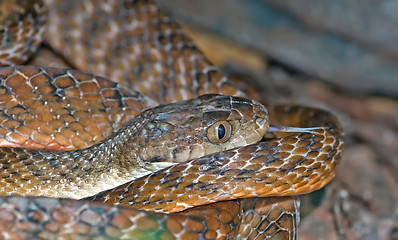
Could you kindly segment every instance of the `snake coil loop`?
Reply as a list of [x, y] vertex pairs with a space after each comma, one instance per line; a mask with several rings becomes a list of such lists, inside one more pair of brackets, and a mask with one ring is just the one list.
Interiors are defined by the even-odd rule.
[[[258, 94], [247, 94], [210, 62], [177, 24], [158, 8], [153, 0], [84, 0], [12, 0], [0, 2], [0, 40], [9, 40], [0, 49], [0, 65], [20, 64], [36, 52], [43, 35], [47, 44], [68, 62], [81, 70], [26, 66], [0, 68], [0, 195], [23, 195], [19, 196], [0, 196], [0, 239], [236, 239], [297, 239], [298, 217], [298, 205], [294, 195], [309, 193], [322, 187], [333, 178], [341, 157], [343, 145], [343, 132], [338, 121], [326, 111], [298, 106], [265, 107], [260, 103], [245, 98], [260, 99]], [[15, 24], [7, 25], [9, 19], [17, 19], [10, 10], [13, 3], [23, 3], [14, 9], [23, 14]], [[273, 139], [263, 139], [267, 131], [278, 132]], [[11, 13], [11, 18], [3, 17], [2, 11]], [[33, 65], [49, 65], [48, 61]], [[119, 84], [98, 76], [106, 76]], [[42, 25], [47, 22], [47, 31]], [[287, 128], [279, 125], [295, 126]]]

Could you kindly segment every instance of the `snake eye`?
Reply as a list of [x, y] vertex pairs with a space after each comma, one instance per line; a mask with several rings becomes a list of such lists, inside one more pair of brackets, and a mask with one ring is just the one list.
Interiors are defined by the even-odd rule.
[[222, 143], [226, 141], [230, 138], [231, 134], [231, 124], [227, 121], [219, 121], [211, 125], [207, 130], [207, 136], [209, 140], [213, 143]]

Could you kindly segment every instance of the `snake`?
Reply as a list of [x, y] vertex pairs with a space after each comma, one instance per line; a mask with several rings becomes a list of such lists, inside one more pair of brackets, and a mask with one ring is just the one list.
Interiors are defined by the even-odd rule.
[[[298, 205], [294, 196], [311, 192], [321, 188], [333, 178], [342, 154], [343, 134], [339, 121], [327, 111], [303, 106], [265, 106], [258, 101], [259, 96], [249, 96], [208, 60], [179, 26], [152, 1], [71, 1], [38, 1], [12, 5], [16, 14], [5, 15], [13, 1], [1, 9], [1, 19], [4, 27], [0, 33], [5, 42], [1, 47], [2, 65], [23, 64], [43, 39], [76, 70], [50, 67], [14, 66], [0, 68], [1, 114], [0, 133], [2, 137], [0, 151], [2, 171], [0, 185], [0, 239], [268, 239], [297, 239]], [[277, 131], [274, 138], [263, 140], [270, 130]], [[295, 126], [290, 133], [276, 124]]]

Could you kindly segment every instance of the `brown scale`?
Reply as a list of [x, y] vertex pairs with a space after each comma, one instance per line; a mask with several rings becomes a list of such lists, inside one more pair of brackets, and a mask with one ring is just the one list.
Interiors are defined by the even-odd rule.
[[[263, 106], [256, 102], [240, 98], [217, 95], [205, 95], [195, 99], [156, 107], [144, 111], [129, 121], [125, 126], [103, 141], [90, 147], [73, 151], [49, 151], [33, 149], [20, 148], [0, 147], [0, 165], [3, 169], [0, 180], [0, 195], [18, 194], [28, 196], [36, 195], [79, 199], [119, 185], [123, 183], [179, 162], [185, 161], [238, 146], [257, 142], [261, 140], [268, 128], [268, 118], [266, 110]], [[228, 132], [228, 141], [217, 143], [212, 142], [214, 135], [206, 135], [208, 130], [219, 126], [219, 122], [231, 125], [232, 130]]]
[[25, 1], [10, 0], [6, 1], [3, 1], [0, 6], [0, 39], [2, 39], [2, 43], [0, 45], [0, 66], [4, 66], [23, 63], [35, 53], [38, 46], [42, 42], [43, 34], [45, 29], [44, 25], [47, 19], [47, 12], [44, 4], [42, 0], [30, 1]]
[[288, 236], [292, 238], [295, 234], [290, 230], [296, 228], [292, 224], [297, 224], [296, 206], [291, 204], [292, 198], [284, 198], [280, 200], [275, 198], [261, 199], [244, 199], [237, 201], [230, 201], [198, 207], [184, 212], [166, 215], [148, 212], [144, 213], [134, 209], [73, 200], [48, 198], [16, 197], [0, 197], [0, 238], [5, 239], [75, 239], [86, 238], [107, 239], [111, 238], [150, 239], [233, 239], [237, 238], [250, 239], [268, 239], [277, 237], [282, 238]]
[[238, 238], [245, 239], [295, 239], [299, 220], [297, 213], [298, 213], [298, 207], [296, 203], [295, 198], [291, 197], [277, 198], [258, 198], [242, 199], [241, 211], [244, 212], [240, 226]]
[[[137, 1], [124, 4], [120, 1], [112, 2], [111, 8], [102, 8], [102, 1], [71, 1], [58, 2], [50, 7], [50, 24], [46, 36], [47, 42], [55, 49], [61, 52], [66, 59], [75, 66], [86, 71], [109, 77], [115, 81], [126, 83], [141, 91], [162, 103], [166, 103], [193, 97], [209, 92], [245, 96], [215, 67], [210, 63], [178, 25], [172, 21], [150, 1]], [[338, 124], [322, 137], [314, 137], [315, 140], [323, 141], [333, 145], [324, 147], [322, 152], [318, 152], [323, 142], [312, 143], [310, 152], [304, 152], [302, 148], [308, 145], [308, 139], [297, 141], [294, 137], [280, 145], [281, 152], [275, 152], [276, 155], [287, 155], [290, 160], [295, 162], [303, 160], [301, 155], [287, 154], [289, 148], [297, 148], [296, 154], [306, 154], [308, 158], [301, 162], [303, 166], [295, 168], [292, 174], [286, 176], [286, 180], [296, 185], [298, 191], [309, 191], [304, 183], [314, 184], [329, 181], [334, 174], [334, 169], [340, 157], [342, 144]], [[40, 123], [46, 120], [53, 128], [60, 129], [63, 137], [59, 137], [58, 142], [80, 143], [74, 131], [85, 129], [71, 122], [72, 131], [60, 124], [59, 120], [49, 120], [50, 114], [40, 114], [39, 121], [29, 121], [29, 128], [18, 125], [19, 121], [1, 119], [6, 129], [21, 127], [7, 140], [24, 139], [28, 135], [43, 145], [47, 135], [54, 134], [53, 130]], [[271, 230], [265, 226], [266, 218], [260, 224], [256, 221], [246, 227], [251, 228], [251, 234], [240, 233], [243, 238], [265, 238], [269, 236], [276, 236], [282, 239], [296, 238], [297, 225], [293, 217], [285, 221], [285, 215], [294, 216], [291, 212], [295, 205], [294, 200], [284, 202], [282, 198], [275, 198], [270, 209], [280, 209], [282, 219], [275, 224], [269, 224]], [[299, 108], [282, 107], [282, 109], [271, 110], [272, 122], [279, 124], [301, 126], [323, 126], [323, 124], [308, 124], [310, 119], [327, 120], [331, 117], [323, 112]], [[202, 219], [192, 226], [180, 225], [175, 221], [166, 225], [168, 229], [181, 229], [175, 236], [190, 239], [197, 237], [201, 239], [223, 238], [223, 236], [214, 236], [214, 230], [201, 235], [197, 232], [186, 231], [190, 228], [201, 229], [200, 225], [219, 226], [218, 233], [229, 228], [216, 224], [215, 215], [211, 215], [211, 224]], [[265, 209], [270, 208], [269, 198], [257, 198], [258, 205], [248, 205], [247, 212], [254, 211], [260, 216], [266, 216]], [[17, 116], [19, 120], [26, 121], [30, 119], [17, 105], [5, 97], [4, 107], [11, 109], [9, 115]], [[73, 121], [59, 102], [48, 104], [60, 115], [62, 122]], [[83, 111], [84, 101], [75, 100], [69, 104], [78, 109], [76, 117], [90, 119], [89, 115]], [[107, 129], [111, 124], [107, 121], [120, 122], [119, 116], [114, 118], [103, 115], [101, 111], [93, 111], [98, 118], [94, 121], [104, 121]], [[309, 181], [303, 179], [309, 167], [316, 167], [323, 173]], [[274, 173], [275, 177], [270, 177], [278, 186], [276, 191], [287, 191], [284, 180], [278, 180], [280, 173]], [[39, 89], [44, 101], [50, 102], [55, 98], [49, 93], [49, 87], [44, 87]], [[24, 86], [20, 88], [23, 94], [18, 101], [25, 102], [32, 97], [28, 87]], [[84, 95], [85, 101], [94, 101], [90, 107], [101, 108], [101, 103], [95, 103], [99, 96]], [[277, 168], [291, 168], [293, 164], [274, 161], [278, 164], [264, 172], [273, 171]], [[156, 229], [157, 225], [150, 221], [151, 216], [141, 216], [142, 227], [148, 224]], [[217, 211], [222, 210], [224, 202], [207, 205]], [[72, 34], [60, 32], [70, 28], [80, 29], [80, 34]], [[90, 232], [86, 221], [81, 226], [74, 228]], [[47, 226], [53, 232], [60, 228], [50, 222]], [[271, 191], [269, 187], [262, 187], [258, 184], [261, 193]], [[125, 27], [119, 22], [134, 23], [132, 28]], [[17, 233], [33, 224], [27, 221]], [[98, 225], [107, 222], [102, 218], [95, 218]], [[140, 229], [136, 229], [139, 235], [146, 239], [148, 238]], [[204, 211], [207, 206], [193, 208], [189, 211], [199, 210]], [[78, 91], [70, 90], [69, 94], [75, 97]], [[134, 212], [132, 219], [139, 218], [140, 213]], [[111, 225], [108, 232], [118, 232]], [[98, 133], [90, 128], [89, 132], [94, 136]], [[101, 140], [101, 133], [99, 137], [93, 137], [95, 142]], [[172, 235], [165, 233], [162, 238], [167, 239]], [[241, 192], [236, 197], [242, 197], [248, 193]], [[117, 105], [117, 100], [111, 100], [113, 107]], [[235, 217], [243, 218], [245, 211]], [[265, 155], [271, 149], [262, 149]], [[117, 108], [108, 111], [118, 113]], [[40, 130], [31, 133], [30, 128]], [[0, 134], [8, 134], [0, 128]], [[252, 165], [255, 170], [260, 163]], [[312, 134], [304, 134], [299, 137], [306, 137]], [[93, 120], [86, 120], [87, 124], [91, 124]], [[33, 106], [33, 113], [36, 102], [28, 106]], [[36, 111], [41, 112], [41, 104]], [[241, 157], [249, 157], [246, 152]], [[56, 1], [46, 0], [47, 4]], [[282, 137], [290, 134], [277, 134]], [[277, 140], [272, 146], [278, 146]], [[312, 160], [315, 158], [324, 164]], [[132, 225], [125, 224], [125, 229]], [[231, 233], [226, 238], [233, 238]], [[85, 79], [84, 75], [76, 77]], [[203, 175], [202, 179], [210, 179]], [[79, 207], [84, 203], [76, 203]], [[27, 200], [16, 199], [22, 202]], [[49, 211], [42, 214], [53, 213]], [[84, 11], [78, 12], [78, 8]], [[74, 238], [72, 234], [67, 236]]]
[[47, 68], [20, 67], [18, 68], [3, 68], [0, 72], [0, 92], [1, 96], [0, 109], [3, 113], [0, 117], [0, 145], [5, 146], [48, 149], [73, 149], [87, 147], [105, 138], [125, 123], [150, 105], [142, 95], [136, 92], [105, 79], [88, 74], [84, 74], [77, 71]]
[[[342, 149], [342, 138], [338, 123], [329, 113], [309, 108], [300, 108], [303, 118], [308, 120], [303, 126], [309, 127], [315, 124], [326, 127], [316, 130], [317, 134], [303, 133], [258, 143], [254, 151], [252, 145], [209, 155], [173, 166], [109, 190], [98, 194], [90, 199], [125, 206], [131, 206], [141, 209], [162, 212], [177, 212], [187, 208], [214, 202], [239, 198], [253, 197], [288, 196], [308, 193], [321, 188], [333, 178], [335, 169], [339, 162]], [[316, 114], [324, 117], [319, 119], [307, 118], [305, 114], [311, 115]], [[293, 146], [292, 150], [284, 151], [286, 142]], [[332, 140], [328, 144], [324, 143], [325, 135]], [[319, 143], [323, 143], [320, 148], [312, 148]], [[290, 113], [295, 114], [293, 107]]]
[[[162, 207], [168, 211], [176, 211], [186, 209], [175, 201], [169, 203], [164, 201], [173, 200], [181, 194], [185, 195], [179, 200], [184, 200], [184, 205], [189, 204], [194, 206], [218, 200], [225, 200], [242, 197], [284, 195], [304, 193], [320, 188], [333, 177], [334, 169], [340, 159], [341, 145], [341, 131], [337, 122], [330, 114], [320, 110], [291, 107], [283, 110], [283, 114], [278, 115], [288, 118], [292, 115], [296, 116], [299, 111], [302, 120], [298, 121], [300, 127], [325, 126], [324, 129], [317, 130], [317, 134], [304, 133], [247, 146], [238, 150], [233, 150], [216, 154], [225, 157], [226, 166], [224, 175], [220, 178], [217, 174], [224, 168], [220, 162], [205, 161], [213, 157], [211, 156], [180, 164], [152, 175], [143, 178], [131, 183], [129, 187], [149, 182], [153, 186], [161, 186], [157, 181], [170, 180], [169, 184], [163, 184], [167, 190], [152, 188], [142, 189], [141, 195], [143, 199], [147, 199], [152, 190], [156, 190], [153, 201], [161, 201], [154, 205], [156, 212]], [[208, 181], [213, 179], [221, 182], [221, 191], [225, 191], [230, 197], [218, 197], [218, 191], [210, 190], [217, 183], [204, 182], [199, 191], [190, 190], [183, 187], [195, 182], [195, 179], [201, 179]], [[55, 72], [64, 70], [51, 69], [19, 68], [19, 72], [23, 70]], [[174, 176], [181, 176], [184, 180], [179, 184], [181, 187], [170, 190], [176, 183]], [[207, 168], [212, 169], [212, 165], [219, 167], [203, 174], [191, 170], [200, 168], [203, 170]], [[251, 163], [246, 167], [255, 175], [250, 175], [251, 172], [242, 171], [242, 166], [246, 166], [248, 162]], [[302, 165], [293, 165], [288, 161], [302, 161]], [[322, 143], [326, 139], [331, 139], [330, 146]], [[296, 154], [303, 154], [299, 159], [296, 155], [288, 153], [297, 150]], [[320, 175], [307, 169], [318, 168]], [[230, 184], [224, 184], [230, 177], [234, 178]], [[126, 193], [122, 193], [120, 196], [130, 200]], [[33, 176], [23, 181], [35, 181]], [[9, 74], [14, 72], [5, 68], [5, 73]], [[6, 154], [13, 154], [13, 151], [2, 151]], [[18, 85], [25, 82], [17, 78]], [[242, 184], [237, 181], [250, 179]], [[22, 155], [14, 159], [29, 157]], [[257, 226], [259, 231], [265, 225]], [[185, 197], [194, 192], [195, 196]], [[148, 204], [145, 208], [149, 209], [152, 204]], [[274, 185], [266, 185], [273, 181]], [[210, 186], [209, 191], [206, 190], [206, 186]], [[294, 227], [289, 233], [295, 232]], [[3, 159], [10, 158], [3, 155]], [[258, 199], [259, 202], [267, 200]], [[222, 203], [215, 205], [221, 207]], [[322, 154], [314, 154], [315, 151]], [[307, 116], [318, 116], [313, 118]], [[3, 166], [5, 170], [8, 166]], [[246, 189], [244, 183], [248, 185]], [[106, 193], [101, 193], [98, 197]], [[112, 201], [112, 196], [108, 200]], [[295, 190], [291, 189], [292, 185]], [[242, 176], [237, 178], [234, 176]]]
[[[216, 93], [225, 95], [246, 96], [243, 92], [239, 91], [220, 71], [217, 67], [210, 63], [184, 31], [151, 1], [144, 0], [132, 1], [73, 1], [46, 0], [50, 7], [49, 23], [45, 38], [48, 43], [72, 63], [76, 67], [85, 72], [91, 72], [128, 85], [160, 103], [168, 103], [193, 98], [203, 94]], [[73, 29], [79, 34], [69, 34], [65, 29]]]

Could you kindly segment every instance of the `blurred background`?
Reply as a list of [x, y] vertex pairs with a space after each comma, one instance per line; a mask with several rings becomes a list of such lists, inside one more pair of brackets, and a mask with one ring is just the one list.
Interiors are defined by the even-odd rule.
[[398, 239], [398, 1], [388, 0], [336, 0], [332, 1], [320, 0], [219, 0], [215, 1], [207, 0], [197, 1], [170, 0], [157, 2], [177, 21], [182, 24], [189, 34], [210, 59], [233, 78], [249, 80], [261, 91], [265, 99], [272, 103], [289, 103], [313, 106], [327, 109], [337, 115], [345, 130], [345, 152], [336, 177], [323, 192], [313, 194], [311, 198], [303, 200], [303, 217], [300, 227], [300, 239]]

